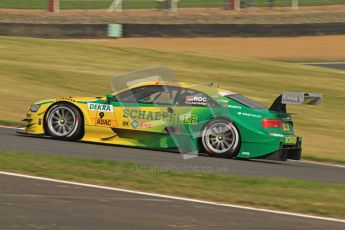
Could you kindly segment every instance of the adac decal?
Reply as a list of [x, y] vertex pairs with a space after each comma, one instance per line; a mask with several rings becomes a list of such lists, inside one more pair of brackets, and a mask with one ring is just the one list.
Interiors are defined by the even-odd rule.
[[124, 118], [138, 119], [149, 120], [154, 120], [170, 122], [175, 123], [190, 124], [195, 125], [193, 124], [197, 124], [197, 117], [196, 115], [184, 114], [179, 114], [164, 112], [155, 112], [140, 110], [133, 110], [125, 109], [123, 115]]
[[113, 112], [113, 106], [112, 106], [108, 104], [91, 103], [88, 103], [88, 109], [91, 111], [108, 112]]
[[193, 96], [187, 96], [186, 98], [186, 102], [185, 102], [186, 104], [197, 105], [206, 105], [207, 101], [207, 97]]
[[102, 126], [109, 127], [113, 127], [117, 126], [116, 123], [116, 121], [108, 119], [102, 119], [100, 118], [95, 120], [97, 121], [95, 122], [96, 126]]

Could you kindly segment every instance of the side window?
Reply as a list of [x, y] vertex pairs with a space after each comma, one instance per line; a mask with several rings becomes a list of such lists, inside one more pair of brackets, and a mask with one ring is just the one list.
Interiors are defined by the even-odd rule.
[[135, 103], [137, 102], [136, 97], [137, 96], [135, 96], [137, 92], [140, 88], [135, 88], [137, 89], [133, 89], [123, 92], [119, 94], [114, 97], [114, 101], [120, 102]]
[[164, 91], [154, 94], [156, 95], [151, 95], [155, 97], [150, 98], [151, 102], [151, 103], [158, 104], [163, 104], [172, 105], [177, 94], [178, 90], [177, 88], [173, 89], [168, 87], [169, 88], [165, 88]]
[[163, 86], [156, 85], [158, 86], [145, 86], [136, 88], [123, 92], [116, 96], [114, 100], [117, 101], [131, 103], [155, 104], [165, 104], [169, 105], [173, 104], [175, 98], [178, 91], [179, 90], [175, 87]]
[[207, 95], [201, 92], [190, 89], [182, 89], [176, 104], [180, 106], [192, 106], [211, 107], [218, 107], [218, 104], [211, 98]]

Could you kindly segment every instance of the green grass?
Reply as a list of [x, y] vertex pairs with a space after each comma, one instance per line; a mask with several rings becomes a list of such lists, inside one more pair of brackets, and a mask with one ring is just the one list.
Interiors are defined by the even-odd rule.
[[51, 156], [25, 153], [0, 151], [0, 170], [14, 172], [65, 180], [137, 190], [213, 201], [267, 208], [320, 215], [339, 218], [345, 218], [345, 210], [343, 206], [345, 202], [345, 185], [279, 178], [244, 177], [236, 176], [230, 176], [196, 172], [175, 172], [171, 170], [115, 161], [77, 158], [58, 156]]
[[[109, 7], [113, 0], [60, 0], [60, 5], [62, 9], [105, 9]], [[48, 0], [0, 0], [0, 8], [25, 9], [47, 9], [48, 4]], [[179, 6], [182, 7], [224, 7], [224, 0], [213, 0], [209, 1], [205, 0], [181, 0]], [[157, 7], [156, 0], [124, 0], [123, 4], [123, 8], [133, 9], [134, 8], [153, 8]], [[334, 0], [330, 1], [322, 0], [300, 0], [300, 5], [303, 6], [333, 5], [338, 5], [345, 4], [345, 0]], [[275, 0], [275, 6], [291, 6], [291, 1], [283, 0]], [[262, 7], [267, 6], [267, 0], [253, 0], [253, 6], [257, 6]]]
[[[334, 5], [341, 5], [345, 4], [345, 0], [299, 0], [299, 6], [315, 6]], [[274, 0], [274, 6], [281, 7], [291, 7], [292, 3], [292, 0]], [[252, 6], [263, 7], [268, 6], [268, 0], [252, 0]], [[250, 1], [251, 0], [247, 1], [250, 2]]]
[[24, 122], [19, 121], [5, 120], [1, 120], [0, 118], [0, 125], [15, 126], [21, 126], [25, 124]]
[[176, 70], [178, 79], [193, 82], [208, 82], [221, 80], [221, 87], [246, 95], [268, 106], [272, 103], [275, 97], [283, 91], [302, 91], [324, 93], [324, 100], [320, 106], [288, 106], [288, 111], [294, 113], [295, 127], [297, 134], [303, 136], [305, 157], [344, 162], [345, 156], [343, 149], [343, 142], [345, 135], [344, 107], [345, 103], [345, 77], [344, 71], [305, 66], [299, 64], [257, 60], [253, 59], [230, 58], [206, 55], [182, 53], [134, 48], [121, 48], [116, 46], [74, 41], [65, 41], [23, 38], [0, 37], [0, 80], [1, 84], [0, 99], [0, 119], [7, 120], [19, 120], [23, 119], [30, 104], [41, 99], [63, 97], [72, 95], [93, 96], [101, 96], [111, 91], [110, 82], [112, 75], [158, 65], [166, 65]]

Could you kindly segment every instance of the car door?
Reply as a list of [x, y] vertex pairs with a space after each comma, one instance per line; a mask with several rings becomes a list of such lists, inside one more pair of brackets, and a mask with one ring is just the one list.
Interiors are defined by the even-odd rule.
[[[176, 145], [181, 153], [188, 153], [189, 156], [193, 156], [198, 153], [199, 147], [198, 138], [200, 137], [203, 126], [208, 121], [218, 113], [219, 106], [211, 97], [206, 94], [196, 90], [181, 87], [175, 99], [174, 105], [168, 110], [176, 118], [170, 120], [166, 123], [166, 127], [170, 135], [173, 139]], [[189, 154], [194, 153], [191, 155]]]
[[111, 103], [114, 109], [114, 113], [117, 121], [117, 128], [122, 129], [162, 133], [166, 126], [166, 122], [170, 120], [173, 116], [169, 111], [174, 104], [176, 96], [179, 90], [178, 87], [157, 85], [150, 85], [148, 86], [142, 86], [131, 89], [116, 95]]
[[188, 128], [194, 132], [200, 131], [203, 125], [207, 122], [214, 117], [220, 116], [221, 108], [217, 102], [213, 100], [210, 96], [204, 93], [194, 89], [186, 88], [181, 88], [177, 97], [176, 96], [176, 101], [175, 112], [179, 114], [185, 114], [184, 116], [186, 117], [181, 124], [188, 125]]

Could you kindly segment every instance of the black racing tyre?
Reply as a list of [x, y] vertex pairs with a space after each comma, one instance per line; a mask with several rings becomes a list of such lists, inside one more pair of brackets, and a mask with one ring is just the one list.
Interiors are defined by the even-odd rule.
[[224, 119], [216, 119], [207, 123], [204, 127], [202, 131], [201, 142], [202, 146], [209, 156], [221, 157], [230, 158], [236, 156], [240, 146], [240, 136], [239, 132], [236, 127], [231, 121]]
[[82, 137], [83, 129], [83, 122], [82, 116], [78, 109], [72, 105], [67, 103], [59, 103], [52, 106], [47, 112], [45, 116], [45, 120], [44, 125], [46, 133], [50, 135], [53, 139], [69, 140], [71, 141], [80, 139]]

